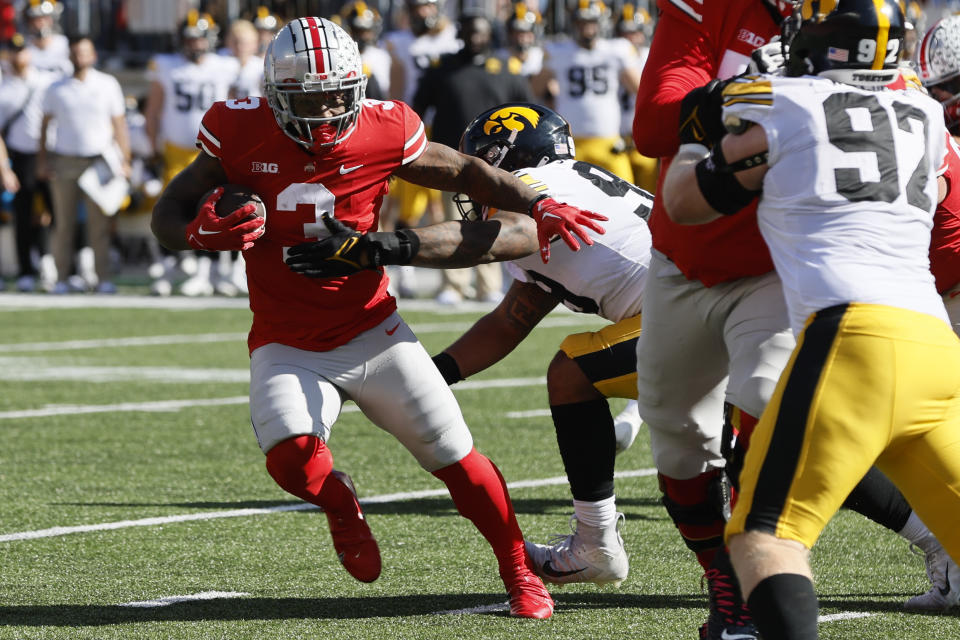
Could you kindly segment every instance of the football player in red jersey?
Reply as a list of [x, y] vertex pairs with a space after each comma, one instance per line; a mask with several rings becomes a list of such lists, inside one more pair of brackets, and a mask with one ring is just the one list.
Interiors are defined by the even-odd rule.
[[[326, 19], [309, 17], [292, 20], [278, 33], [265, 56], [265, 100], [255, 98], [215, 103], [204, 117], [197, 139], [203, 153], [171, 182], [154, 209], [152, 227], [159, 240], [171, 250], [198, 246], [216, 250], [245, 250], [253, 322], [248, 341], [251, 354], [251, 419], [270, 474], [284, 490], [325, 509], [339, 560], [356, 579], [370, 582], [380, 574], [380, 555], [348, 477], [335, 469], [327, 441], [345, 399], [352, 399], [373, 422], [396, 437], [423, 466], [446, 484], [460, 513], [472, 521], [493, 548], [515, 617], [548, 618], [554, 603], [540, 580], [532, 573], [505, 483], [495, 465], [477, 451], [454, 397], [416, 337], [397, 312], [383, 270], [366, 270], [343, 278], [309, 278], [285, 264], [288, 248], [329, 235], [322, 218], [327, 214], [362, 233], [377, 228], [378, 212], [391, 174], [432, 188], [469, 193], [477, 200], [499, 208], [532, 212], [545, 243], [544, 260], [555, 234], [577, 244], [571, 232], [588, 241], [582, 225], [594, 229], [603, 217], [545, 199], [512, 175], [426, 139], [420, 118], [402, 102], [363, 101], [365, 79], [357, 46], [341, 28]], [[213, 212], [216, 192], [194, 212], [205, 191], [225, 183], [244, 184], [266, 202], [267, 218], [248, 219], [248, 209], [219, 219]], [[417, 248], [414, 234], [399, 231], [378, 249], [412, 258]]]
[[[730, 421], [739, 432], [733, 461], [740, 463], [754, 425], [767, 403], [794, 346], [780, 283], [756, 223], [755, 200], [744, 213], [699, 226], [685, 227], [669, 221], [661, 199], [656, 199], [649, 221], [653, 242], [651, 268], [644, 294], [644, 326], [637, 345], [639, 410], [651, 433], [651, 444], [666, 507], [685, 541], [705, 569], [710, 588], [710, 616], [701, 629], [701, 638], [737, 637], [750, 638], [756, 635], [722, 544], [724, 508], [716, 504], [724, 468], [722, 414], [725, 399], [733, 406]], [[795, 3], [781, 0], [657, 0], [661, 12], [637, 97], [633, 134], [638, 152], [661, 159], [661, 182], [681, 141], [676, 130], [658, 123], [680, 122], [681, 103], [698, 117], [687, 120], [681, 132], [690, 141], [718, 140], [725, 132], [719, 116], [721, 84], [711, 81], [728, 79], [746, 70], [752, 51], [780, 33], [781, 21], [792, 13]], [[846, 505], [915, 542], [930, 534], [889, 480], [874, 468], [853, 492]]]

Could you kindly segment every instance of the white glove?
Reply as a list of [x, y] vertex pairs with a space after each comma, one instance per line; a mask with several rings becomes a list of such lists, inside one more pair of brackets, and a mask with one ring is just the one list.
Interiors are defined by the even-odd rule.
[[779, 36], [775, 36], [768, 43], [757, 48], [752, 52], [750, 61], [747, 68], [747, 73], [751, 75], [763, 73], [768, 74], [776, 74], [781, 72], [785, 66], [788, 47], [781, 44]]

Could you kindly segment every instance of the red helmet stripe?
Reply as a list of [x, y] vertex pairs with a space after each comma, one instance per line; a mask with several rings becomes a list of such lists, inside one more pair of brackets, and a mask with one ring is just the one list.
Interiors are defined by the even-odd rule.
[[314, 71], [317, 73], [324, 73], [325, 69], [323, 53], [324, 51], [325, 39], [321, 31], [321, 26], [316, 18], [312, 17], [305, 18], [307, 24], [305, 30], [308, 35], [305, 35], [313, 54], [312, 59], [312, 63], [315, 67]]

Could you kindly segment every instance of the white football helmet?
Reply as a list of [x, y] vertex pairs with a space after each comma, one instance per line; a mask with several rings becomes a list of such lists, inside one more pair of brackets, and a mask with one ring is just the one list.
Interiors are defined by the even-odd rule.
[[915, 65], [922, 84], [927, 88], [931, 95], [943, 104], [947, 126], [953, 134], [960, 130], [960, 14], [940, 19], [925, 35], [917, 50], [917, 59]]
[[329, 20], [317, 17], [305, 17], [292, 20], [278, 32], [265, 54], [265, 94], [279, 126], [288, 136], [309, 151], [315, 153], [343, 141], [351, 134], [364, 97], [367, 82], [357, 45], [342, 28]]

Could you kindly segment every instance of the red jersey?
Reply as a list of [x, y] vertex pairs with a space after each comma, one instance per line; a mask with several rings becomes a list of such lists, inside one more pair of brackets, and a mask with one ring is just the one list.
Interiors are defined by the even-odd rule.
[[330, 235], [320, 217], [331, 210], [337, 219], [362, 233], [377, 229], [381, 202], [388, 189], [386, 181], [397, 168], [417, 158], [428, 145], [422, 122], [412, 109], [400, 102], [364, 101], [349, 137], [320, 154], [312, 155], [283, 133], [265, 99], [253, 98], [215, 103], [204, 116], [197, 139], [198, 147], [220, 161], [230, 183], [245, 185], [261, 196], [267, 208], [266, 233], [244, 254], [253, 322], [247, 343], [251, 351], [272, 341], [310, 351], [327, 351], [350, 341], [354, 336], [379, 324], [396, 309], [396, 300], [386, 292], [387, 278], [381, 270], [364, 270], [344, 278], [316, 279], [293, 273], [284, 262], [287, 247]]
[[[679, 148], [678, 129], [680, 102], [687, 93], [715, 78], [725, 79], [745, 71], [751, 52], [781, 32], [773, 9], [762, 0], [657, 0], [661, 13], [642, 78], [636, 104], [633, 135], [638, 152], [662, 160], [657, 190], [660, 191], [670, 160]], [[661, 198], [656, 198], [648, 223], [653, 239], [653, 247], [671, 259], [688, 279], [697, 279], [707, 286], [738, 278], [763, 274], [773, 269], [772, 259], [757, 227], [755, 203], [740, 213], [702, 225], [686, 226], [674, 224], [666, 215]]]
[[947, 182], [947, 195], [937, 208], [934, 215], [934, 224], [931, 235], [930, 260], [930, 268], [935, 278], [937, 291], [942, 294], [960, 283], [960, 149], [951, 135], [947, 133], [947, 149], [944, 161], [944, 170], [941, 174]]

